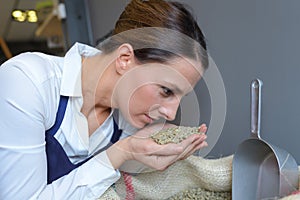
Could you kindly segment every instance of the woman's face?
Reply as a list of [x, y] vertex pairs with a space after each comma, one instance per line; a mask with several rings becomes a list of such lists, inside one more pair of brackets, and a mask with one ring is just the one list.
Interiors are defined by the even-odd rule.
[[201, 77], [199, 67], [196, 68], [194, 64], [191, 60], [180, 58], [175, 58], [167, 64], [151, 63], [133, 66], [129, 71], [124, 74], [119, 82], [119, 101], [118, 99], [119, 108], [127, 121], [129, 121], [135, 128], [141, 128], [161, 118], [168, 120], [174, 120], [178, 109], [181, 98], [189, 92], [190, 92]]

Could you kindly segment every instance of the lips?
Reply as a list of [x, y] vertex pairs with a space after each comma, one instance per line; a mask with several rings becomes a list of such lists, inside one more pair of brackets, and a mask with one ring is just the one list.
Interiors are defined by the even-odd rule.
[[149, 114], [145, 114], [146, 122], [146, 123], [150, 124], [155, 120], [148, 115]]

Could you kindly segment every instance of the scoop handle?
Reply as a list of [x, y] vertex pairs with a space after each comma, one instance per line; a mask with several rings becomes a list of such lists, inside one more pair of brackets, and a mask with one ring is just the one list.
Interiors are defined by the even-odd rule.
[[261, 139], [260, 134], [261, 115], [261, 90], [263, 83], [261, 80], [257, 79], [256, 79], [251, 82], [251, 137]]

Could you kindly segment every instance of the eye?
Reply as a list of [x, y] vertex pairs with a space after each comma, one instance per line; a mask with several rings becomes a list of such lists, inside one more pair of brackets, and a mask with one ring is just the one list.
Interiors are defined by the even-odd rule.
[[166, 87], [162, 86], [161, 85], [163, 96], [167, 97], [173, 95], [174, 94], [172, 90]]

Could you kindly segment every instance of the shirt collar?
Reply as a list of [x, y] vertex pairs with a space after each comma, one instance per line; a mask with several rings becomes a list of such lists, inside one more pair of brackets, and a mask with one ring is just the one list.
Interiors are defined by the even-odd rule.
[[64, 62], [63, 71], [62, 77], [61, 90], [60, 94], [66, 96], [81, 97], [82, 95], [81, 74], [82, 64], [82, 60], [81, 56], [92, 56], [100, 52], [101, 51], [93, 47], [79, 43], [75, 43], [66, 54], [64, 58]]

